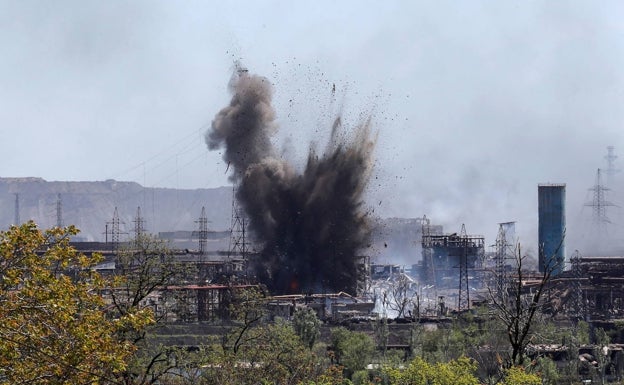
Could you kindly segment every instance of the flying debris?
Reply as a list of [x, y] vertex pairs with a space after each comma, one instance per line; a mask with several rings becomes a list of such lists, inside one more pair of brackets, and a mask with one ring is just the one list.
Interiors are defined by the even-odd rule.
[[236, 197], [249, 219], [249, 228], [261, 250], [255, 269], [259, 279], [274, 293], [286, 293], [343, 291], [355, 294], [360, 263], [359, 251], [368, 244], [370, 233], [369, 220], [363, 207], [363, 196], [373, 165], [372, 156], [375, 142], [370, 133], [370, 118], [354, 128], [351, 141], [338, 133], [342, 130], [341, 119], [337, 118], [331, 130], [331, 135], [325, 151], [320, 154], [313, 150], [309, 152], [306, 165], [302, 173], [296, 172], [294, 167], [279, 157], [270, 139], [277, 130], [276, 113], [272, 105], [272, 87], [267, 79], [238, 68], [230, 80], [229, 87], [233, 96], [229, 105], [221, 110], [213, 120], [211, 129], [206, 133], [206, 142], [211, 151], [225, 146], [224, 159], [233, 169], [230, 179], [238, 186]]

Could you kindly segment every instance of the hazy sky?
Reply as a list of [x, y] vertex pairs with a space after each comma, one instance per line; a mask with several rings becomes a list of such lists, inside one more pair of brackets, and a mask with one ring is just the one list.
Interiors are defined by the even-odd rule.
[[[588, 221], [591, 210], [583, 207], [598, 167], [605, 167], [606, 145], [624, 153], [624, 3], [617, 1], [401, 1], [297, 1], [202, 2], [152, 1], [1, 1], [0, 6], [0, 77], [1, 177], [36, 176], [49, 180], [132, 180], [150, 187], [201, 188], [228, 184], [221, 154], [208, 151], [202, 137], [216, 112], [229, 102], [227, 84], [235, 59], [273, 82], [280, 130], [275, 139], [287, 157], [301, 163], [312, 140], [322, 143], [334, 116], [340, 112], [349, 125], [370, 114], [379, 137], [368, 202], [380, 216], [427, 217], [455, 232], [465, 223], [469, 233], [482, 233], [493, 244], [498, 222], [517, 221], [517, 233], [532, 247], [537, 229], [537, 183], [567, 182], [568, 252], [581, 242], [580, 222]], [[617, 202], [622, 190], [615, 189], [611, 200]]]

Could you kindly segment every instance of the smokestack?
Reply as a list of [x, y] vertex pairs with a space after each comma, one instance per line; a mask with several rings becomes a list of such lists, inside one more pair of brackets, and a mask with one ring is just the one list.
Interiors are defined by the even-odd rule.
[[555, 276], [559, 274], [563, 271], [565, 259], [565, 245], [564, 241], [565, 231], [565, 184], [540, 184], [538, 187], [538, 214], [539, 218], [538, 222], [539, 254], [539, 271], [543, 273], [546, 266], [553, 267], [552, 275]]
[[224, 159], [232, 169], [231, 180], [238, 185], [236, 197], [249, 218], [249, 227], [256, 243], [261, 247], [259, 258], [255, 266], [258, 277], [274, 294], [330, 291], [356, 293], [359, 265], [359, 254], [366, 245], [370, 235], [369, 221], [363, 206], [363, 195], [371, 172], [374, 141], [370, 134], [370, 119], [355, 128], [351, 140], [340, 139], [341, 122], [338, 117], [331, 129], [331, 137], [324, 153], [320, 153], [310, 150], [304, 171], [298, 174], [293, 167], [277, 156], [270, 137], [277, 131], [275, 111], [272, 106], [272, 87], [266, 78], [237, 69], [230, 80], [229, 87], [233, 96], [229, 104], [216, 115], [211, 128], [206, 134], [206, 143], [210, 149], [225, 147]]

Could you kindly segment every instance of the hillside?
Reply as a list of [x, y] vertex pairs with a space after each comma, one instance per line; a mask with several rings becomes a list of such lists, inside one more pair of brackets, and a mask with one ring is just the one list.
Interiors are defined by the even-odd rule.
[[[111, 180], [75, 182], [52, 181], [32, 177], [28, 178], [0, 178], [0, 229], [5, 229], [15, 221], [15, 194], [19, 194], [19, 213], [21, 223], [31, 219], [44, 229], [56, 225], [58, 193], [61, 199], [63, 225], [74, 224], [82, 231], [78, 240], [87, 241], [105, 241], [106, 223], [111, 222], [116, 206], [121, 224], [122, 239], [132, 237], [138, 207], [140, 206], [146, 232], [154, 233], [184, 230], [189, 231], [197, 229], [202, 206], [206, 209], [209, 230], [221, 231], [230, 229], [231, 223], [232, 187], [188, 190], [144, 187], [137, 183]], [[410, 265], [420, 258], [420, 219], [390, 218], [373, 218], [371, 247], [364, 251], [376, 261], [382, 263], [397, 263]]]
[[121, 223], [121, 231], [131, 234], [133, 230], [138, 207], [141, 207], [145, 230], [152, 233], [177, 230], [193, 230], [197, 228], [202, 206], [206, 209], [209, 230], [224, 230], [230, 227], [232, 187], [187, 190], [144, 187], [134, 182], [123, 182], [112, 180], [89, 182], [76, 182], [46, 181], [40, 178], [0, 178], [0, 228], [5, 229], [15, 221], [15, 194], [19, 194], [19, 217], [21, 222], [31, 219], [46, 229], [57, 224], [57, 200], [60, 193], [62, 220], [63, 224], [74, 224], [81, 230], [80, 239], [87, 241], [105, 241], [106, 223], [111, 221], [116, 206]]

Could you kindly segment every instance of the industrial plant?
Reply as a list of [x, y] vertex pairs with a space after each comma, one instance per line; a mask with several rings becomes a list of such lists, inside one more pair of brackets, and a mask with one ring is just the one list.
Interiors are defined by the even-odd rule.
[[[612, 181], [616, 172], [614, 146], [607, 147], [607, 169], [598, 169], [587, 207], [592, 208], [591, 238], [597, 246], [568, 253], [566, 227], [566, 183], [537, 184], [537, 245], [532, 245], [536, 253], [529, 259], [520, 251], [514, 222], [499, 223], [498, 237], [488, 243], [483, 235], [471, 235], [461, 223], [452, 232], [435, 223], [435, 217], [376, 219], [365, 207], [364, 196], [372, 170], [375, 138], [370, 131], [370, 118], [349, 129], [336, 117], [325, 150], [311, 149], [305, 166], [300, 170], [281, 158], [271, 139], [275, 124], [271, 83], [241, 67], [235, 71], [229, 85], [233, 100], [216, 115], [204, 138], [210, 150], [223, 149], [233, 188], [220, 190], [205, 202], [200, 194], [192, 196], [196, 228], [184, 230], [168, 229], [150, 235], [165, 242], [176, 262], [193, 266], [195, 271], [176, 286], [161, 289], [185, 292], [186, 321], [207, 321], [224, 312], [226, 292], [236, 286], [260, 285], [274, 298], [296, 307], [298, 299], [316, 298], [327, 305], [316, 310], [325, 318], [337, 317], [340, 312], [328, 305], [339, 299], [345, 307], [343, 316], [367, 317], [373, 315], [394, 317], [447, 316], [449, 311], [460, 313], [471, 310], [477, 304], [487, 303], [493, 293], [504, 293], [514, 280], [521, 280], [530, 293], [532, 284], [547, 276], [551, 312], [589, 321], [617, 319], [623, 308], [620, 261], [623, 255], [608, 255], [602, 247], [610, 222], [606, 211], [616, 205], [607, 199], [609, 188], [602, 182], [602, 173]], [[105, 223], [99, 223], [99, 240], [93, 240], [95, 231], [89, 228], [87, 238], [75, 238], [74, 246], [85, 253], [101, 253], [107, 258], [98, 268], [103, 271], [114, 270], [118, 253], [132, 251], [136, 241], [147, 235], [145, 213], [151, 211], [152, 221], [157, 221], [167, 204], [175, 214], [189, 216], [170, 204], [179, 193], [167, 190], [147, 192], [143, 187], [110, 180], [96, 185], [92, 194], [76, 194], [80, 186], [88, 186], [88, 182], [48, 182], [35, 178], [1, 178], [0, 183], [4, 213], [13, 202], [13, 224], [23, 223], [25, 211], [30, 218], [59, 227], [64, 225], [63, 208], [71, 206], [74, 216], [89, 208], [83, 204], [89, 196], [116, 197], [125, 189], [137, 206], [117, 207], [118, 198], [105, 198], [104, 207], [91, 208], [100, 215], [79, 215], [90, 220], [107, 215]], [[208, 230], [213, 211], [222, 224], [227, 215], [227, 229]], [[209, 211], [198, 203], [211, 204]]]
[[[272, 88], [265, 79], [239, 69], [230, 82], [232, 102], [217, 114], [205, 137], [209, 149], [223, 148], [232, 187], [222, 188], [209, 199], [193, 195], [195, 229], [149, 232], [145, 212], [149, 212], [154, 221], [158, 216], [155, 201], [168, 202], [173, 191], [150, 191], [111, 180], [97, 185], [98, 197], [117, 195], [91, 211], [99, 213], [100, 240], [74, 238], [71, 245], [84, 254], [101, 254], [105, 259], [94, 268], [103, 275], [115, 274], [123, 268], [121, 255], [157, 255], [157, 270], [179, 268], [178, 281], [159, 286], [142, 300], [166, 324], [208, 325], [228, 318], [236, 292], [254, 287], [265, 295], [271, 316], [289, 319], [299, 307], [312, 308], [319, 319], [329, 325], [349, 325], [387, 320], [402, 324], [421, 323], [442, 324], [480, 309], [531, 301], [560, 325], [581, 321], [611, 331], [624, 319], [624, 254], [609, 254], [602, 242], [611, 224], [607, 210], [616, 205], [607, 199], [609, 188], [602, 182], [602, 173], [612, 178], [616, 170], [614, 148], [608, 146], [608, 168], [598, 170], [587, 206], [592, 210], [591, 238], [597, 246], [571, 252], [567, 248], [566, 183], [536, 183], [537, 205], [535, 211], [538, 239], [532, 256], [521, 251], [514, 221], [498, 223], [497, 237], [493, 241], [472, 233], [460, 222], [451, 231], [425, 215], [418, 218], [375, 218], [367, 209], [363, 199], [372, 169], [375, 141], [367, 119], [345, 134], [341, 118], [336, 119], [324, 151], [311, 150], [302, 171], [283, 160], [269, 139], [276, 117], [271, 105]], [[64, 218], [69, 198], [80, 202], [71, 182], [50, 184], [59, 190], [38, 194], [48, 183], [36, 178], [0, 178], [0, 190], [5, 214], [12, 201], [12, 224], [18, 225], [46, 211], [58, 228], [72, 221]], [[131, 189], [135, 207], [112, 205], [124, 188]], [[610, 351], [619, 352], [614, 362], [624, 369], [623, 338], [619, 335]], [[531, 350], [554, 356], [564, 343], [555, 347], [531, 346]], [[228, 221], [226, 229], [212, 230], [213, 214]], [[165, 248], [157, 253], [149, 250], [154, 241]], [[394, 344], [396, 349], [407, 349], [405, 341]], [[174, 207], [174, 215], [189, 215]], [[618, 245], [610, 250], [624, 250]]]
[[[188, 311], [185, 320], [196, 322], [214, 319], [225, 311], [220, 305], [229, 289], [261, 284], [274, 299], [276, 308], [294, 306], [300, 301], [310, 302], [311, 298], [328, 305], [317, 309], [324, 318], [367, 317], [375, 315], [411, 317], [430, 316], [446, 316], [451, 312], [463, 312], [487, 301], [492, 292], [503, 292], [513, 280], [517, 279], [518, 241], [515, 235], [515, 222], [500, 223], [497, 238], [489, 242], [481, 235], [470, 235], [463, 224], [454, 232], [447, 232], [430, 218], [371, 220], [354, 212], [350, 223], [343, 226], [352, 229], [367, 245], [350, 245], [347, 259], [328, 258], [332, 264], [323, 260], [323, 254], [333, 255], [331, 249], [323, 249], [296, 263], [288, 260], [290, 255], [303, 255], [310, 252], [297, 250], [306, 242], [290, 238], [295, 235], [281, 235], [280, 239], [291, 239], [282, 246], [259, 239], [257, 225], [249, 216], [244, 202], [236, 198], [241, 193], [231, 188], [230, 229], [209, 230], [209, 214], [203, 206], [197, 214], [195, 229], [159, 232], [149, 235], [166, 243], [175, 262], [194, 266], [193, 273], [183, 284], [163, 289], [183, 292]], [[593, 254], [591, 250], [566, 253], [566, 184], [537, 184], [538, 259], [522, 266], [523, 282], [528, 290], [548, 270], [549, 309], [555, 314], [589, 321], [612, 322], [620, 319], [624, 311], [624, 272], [620, 267], [624, 259], [622, 255]], [[83, 253], [101, 253], [107, 259], [97, 268], [104, 272], [114, 270], [116, 254], [133, 250], [133, 241], [148, 234], [141, 206], [136, 206], [130, 225], [120, 218], [119, 208], [114, 207], [108, 220], [101, 224], [101, 241], [74, 240], [73, 245]], [[598, 170], [596, 182], [591, 188], [592, 228], [601, 234], [609, 224], [607, 208], [614, 205], [606, 198], [607, 187], [601, 183], [601, 170]], [[2, 179], [13, 200], [13, 223], [20, 223], [23, 206], [18, 192], [20, 180]], [[377, 255], [389, 246], [409, 250], [411, 263], [388, 262]], [[409, 299], [399, 312], [388, 294], [401, 279], [407, 282], [401, 295]], [[63, 195], [59, 192], [52, 201], [57, 226], [63, 226]], [[338, 241], [328, 233], [322, 238], [316, 233], [325, 231], [320, 227], [318, 232], [310, 231], [312, 241], [321, 242], [326, 238], [332, 246]], [[282, 231], [291, 231], [293, 223], [284, 223]], [[317, 249], [323, 243], [314, 243], [306, 249]], [[273, 245], [273, 257], [269, 258], [268, 245]], [[346, 237], [343, 229], [335, 229], [342, 237]], [[614, 158], [613, 148], [609, 146], [609, 157]], [[332, 309], [331, 303], [340, 303], [340, 307]]]

